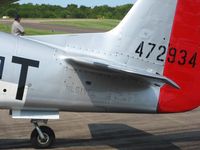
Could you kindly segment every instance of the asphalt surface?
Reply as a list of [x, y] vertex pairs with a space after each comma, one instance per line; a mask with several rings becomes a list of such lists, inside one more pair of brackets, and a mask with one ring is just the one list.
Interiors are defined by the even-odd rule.
[[[199, 120], [200, 113], [200, 109], [186, 113], [174, 114], [112, 114], [90, 113], [68, 113], [70, 112], [61, 113], [61, 119], [59, 120], [49, 121], [48, 125], [54, 129], [57, 139], [53, 149], [74, 150], [145, 150], [200, 150], [200, 118]], [[0, 111], [0, 149], [20, 149], [18, 150], [32, 149], [29, 141], [29, 137], [33, 127], [28, 120], [17, 120], [11, 119], [8, 115], [8, 111]]]
[[[177, 114], [121, 114], [75, 113], [68, 113], [70, 112], [61, 113], [61, 120], [49, 121], [48, 125], [55, 131], [57, 139], [53, 149], [74, 150], [200, 150], [200, 109], [198, 109], [190, 112]], [[0, 149], [12, 149], [23, 150], [32, 149], [29, 139], [33, 126], [29, 120], [15, 120], [10, 118], [8, 111], [2, 110], [0, 113]], [[87, 30], [79, 29], [71, 27], [66, 27], [54, 26], [53, 30], [60, 29], [55, 31], [67, 30], [63, 32], [71, 33], [78, 32], [80, 33], [85, 32], [95, 32], [89, 29]], [[45, 24], [40, 25], [40, 23], [34, 22], [26, 22], [27, 26], [32, 27], [36, 27], [39, 29], [47, 28]], [[46, 25], [49, 26], [53, 25]]]

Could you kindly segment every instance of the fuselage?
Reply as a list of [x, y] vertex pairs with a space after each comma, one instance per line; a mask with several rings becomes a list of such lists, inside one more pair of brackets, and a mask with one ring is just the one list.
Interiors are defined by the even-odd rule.
[[[139, 78], [133, 78], [112, 73], [101, 71], [102, 70], [96, 71], [67, 62], [65, 59], [68, 55], [74, 55], [66, 50], [59, 49], [18, 37], [12, 36], [7, 34], [1, 33], [0, 38], [4, 40], [0, 46], [1, 52], [0, 56], [5, 59], [3, 64], [1, 60], [2, 75], [0, 89], [1, 87], [0, 106], [1, 108], [16, 109], [41, 109], [65, 111], [104, 112], [157, 112], [159, 87]], [[23, 91], [23, 84], [21, 83], [24, 78], [25, 82], [25, 86]], [[30, 65], [30, 62], [35, 62], [37, 66]], [[17, 59], [21, 60], [21, 63], [12, 60]], [[84, 53], [84, 50], [80, 50], [78, 54]], [[28, 64], [23, 60], [29, 60]], [[23, 70], [27, 67], [27, 73]]]

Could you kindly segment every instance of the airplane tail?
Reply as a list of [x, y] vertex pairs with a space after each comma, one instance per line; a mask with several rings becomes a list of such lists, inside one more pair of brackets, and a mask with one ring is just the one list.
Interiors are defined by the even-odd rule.
[[158, 112], [164, 113], [169, 112], [181, 112], [191, 110], [200, 106], [200, 97], [199, 90], [200, 81], [198, 77], [200, 76], [200, 60], [199, 56], [200, 40], [200, 0], [190, 1], [192, 0], [167, 0], [163, 1], [159, 0], [138, 0], [134, 6], [118, 26], [110, 32], [115, 42], [115, 47], [109, 52], [115, 54], [115, 56], [119, 57], [119, 61], [129, 67], [139, 68], [155, 74], [160, 74], [174, 81], [181, 89], [176, 89], [166, 84], [161, 89], [158, 98]]
[[167, 48], [169, 43], [173, 22], [176, 8], [177, 0], [167, 0], [164, 2], [160, 0], [138, 0], [133, 7], [121, 22], [118, 26], [109, 32], [111, 39], [116, 42], [112, 42], [113, 48], [107, 49], [105, 50], [110, 53], [114, 53], [119, 59], [118, 61], [123, 63], [131, 67], [141, 68], [149, 71], [156, 74], [163, 74], [163, 68], [164, 62], [167, 52]]
[[165, 86], [161, 89], [160, 94], [158, 110], [160, 112], [176, 112], [192, 110], [200, 105], [200, 97], [199, 88], [200, 82], [199, 78], [200, 74], [200, 57], [199, 59], [200, 41], [200, 0], [190, 1], [192, 0], [178, 0], [175, 16], [174, 18], [172, 31], [170, 35], [170, 44], [168, 48], [168, 53], [166, 57], [166, 61], [164, 65], [164, 70], [163, 75], [173, 80], [180, 86], [181, 90], [176, 90], [167, 86]]
[[[151, 74], [148, 76], [155, 77], [157, 74], [161, 80], [163, 77], [171, 80], [181, 88], [177, 89], [167, 84], [160, 88], [157, 98], [158, 104], [157, 108], [158, 112], [178, 112], [187, 111], [195, 108], [200, 105], [200, 95], [198, 91], [200, 83], [199, 77], [200, 73], [199, 43], [200, 39], [200, 0], [150, 0], [138, 0], [133, 7], [119, 25], [111, 31], [104, 33], [94, 33], [86, 34], [66, 35], [56, 36], [57, 39], [63, 39], [55, 41], [55, 36], [39, 37], [32, 37], [33, 39], [37, 39], [44, 42], [53, 43], [60, 46], [65, 46], [65, 50], [73, 52], [84, 51], [85, 56], [95, 57], [97, 61], [102, 58], [105, 60], [111, 60], [115, 63], [125, 67], [122, 67], [120, 71], [127, 70], [126, 68], [133, 70], [139, 70], [137, 73], [145, 72], [145, 74]], [[88, 59], [86, 59], [85, 63], [88, 63]]]
[[180, 86], [180, 89], [178, 90], [168, 85], [163, 86], [160, 91], [158, 109], [159, 112], [179, 112], [191, 110], [199, 106], [200, 104], [200, 95], [198, 89], [199, 89], [200, 81], [198, 77], [200, 73], [199, 51], [200, 45], [200, 0], [193, 1], [187, 0], [168, 0], [164, 1], [158, 0], [138, 0], [134, 7], [133, 7], [125, 18], [111, 33], [117, 37], [119, 42], [118, 49], [118, 53], [121, 54], [121, 58], [125, 57], [121, 60], [126, 60], [126, 65], [141, 68], [157, 74], [160, 74], [172, 80]]

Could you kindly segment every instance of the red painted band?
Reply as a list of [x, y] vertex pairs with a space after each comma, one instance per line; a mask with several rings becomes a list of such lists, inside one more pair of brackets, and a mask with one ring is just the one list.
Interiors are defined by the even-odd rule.
[[158, 107], [158, 112], [164, 113], [171, 112], [182, 112], [194, 109], [200, 105], [200, 0], [178, 0], [176, 12], [170, 40], [170, 44], [166, 61], [164, 68], [164, 76], [168, 77], [178, 84], [181, 88], [179, 90], [167, 85], [161, 88]]

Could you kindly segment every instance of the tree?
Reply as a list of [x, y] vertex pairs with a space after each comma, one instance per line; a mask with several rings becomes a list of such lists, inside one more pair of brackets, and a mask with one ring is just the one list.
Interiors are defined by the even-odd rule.
[[124, 16], [132, 6], [131, 4], [124, 5], [115, 7], [111, 7], [107, 5], [99, 6], [94, 7], [94, 8], [83, 6], [83, 5], [79, 7], [77, 5], [73, 4], [68, 5], [66, 8], [59, 6], [46, 5], [46, 4], [39, 5], [35, 5], [31, 3], [26, 4], [22, 4], [22, 5], [14, 3], [7, 6], [3, 7], [0, 8], [0, 17], [5, 16], [13, 17], [17, 14], [19, 14], [24, 18], [97, 18], [116, 19], [122, 19]]

